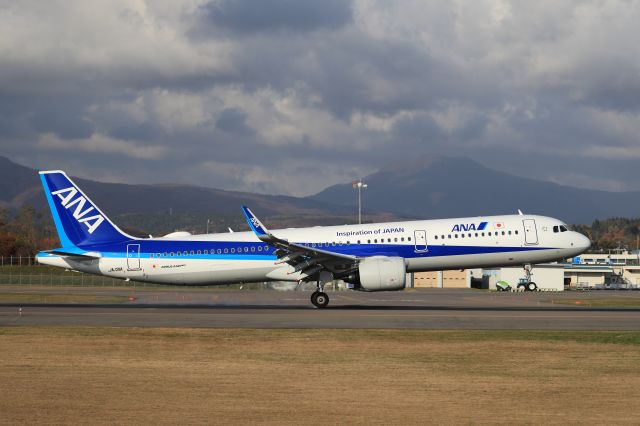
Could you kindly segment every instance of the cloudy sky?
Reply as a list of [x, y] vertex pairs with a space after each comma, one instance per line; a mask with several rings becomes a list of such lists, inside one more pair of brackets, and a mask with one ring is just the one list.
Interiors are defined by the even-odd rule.
[[611, 190], [640, 190], [640, 1], [502, 0], [399, 1], [338, 0], [88, 1], [0, 0], [0, 154], [26, 165], [39, 168], [63, 168], [77, 176], [117, 182], [184, 182], [229, 189], [308, 195], [333, 184], [369, 174], [390, 163], [426, 155], [464, 155], [499, 170], [570, 185]]

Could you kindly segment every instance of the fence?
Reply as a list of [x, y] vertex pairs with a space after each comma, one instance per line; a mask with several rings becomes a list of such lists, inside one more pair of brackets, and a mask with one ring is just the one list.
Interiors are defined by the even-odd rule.
[[[134, 287], [165, 288], [169, 287], [178, 288], [184, 288], [192, 286], [168, 286], [132, 281], [82, 273], [39, 264], [34, 257], [0, 257], [0, 285], [37, 286], [50, 286], [83, 287], [93, 286], [100, 287]], [[242, 289], [265, 289], [262, 284], [243, 284]], [[203, 287], [229, 288], [240, 288], [240, 284], [221, 286], [206, 286]], [[203, 286], [196, 286], [201, 289]]]

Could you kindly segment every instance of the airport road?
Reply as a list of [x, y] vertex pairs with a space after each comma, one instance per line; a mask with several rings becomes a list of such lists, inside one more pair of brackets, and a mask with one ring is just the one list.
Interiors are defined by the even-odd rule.
[[0, 293], [21, 292], [115, 295], [124, 295], [134, 299], [126, 303], [117, 305], [70, 305], [0, 304], [0, 326], [37, 325], [175, 327], [260, 328], [391, 328], [424, 329], [519, 329], [542, 330], [640, 330], [640, 308], [595, 308], [589, 306], [589, 299], [640, 298], [638, 292], [546, 293], [496, 293], [467, 289], [431, 289], [386, 293], [330, 292], [331, 305], [322, 311], [310, 305], [308, 292], [246, 291], [216, 291], [207, 289], [153, 290], [136, 289], [56, 288], [39, 289], [1, 288]]

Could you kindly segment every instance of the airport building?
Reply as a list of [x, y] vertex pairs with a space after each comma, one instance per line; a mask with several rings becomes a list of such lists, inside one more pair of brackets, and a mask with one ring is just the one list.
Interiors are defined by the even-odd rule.
[[640, 287], [640, 252], [631, 252], [623, 250], [617, 253], [587, 253], [572, 259], [565, 265], [565, 285], [572, 288], [582, 289], [605, 288], [635, 289]]
[[[481, 288], [495, 290], [497, 282], [502, 281], [506, 282], [515, 290], [520, 280], [527, 275], [522, 267], [502, 267], [504, 268], [456, 270], [413, 273], [413, 288]], [[564, 287], [564, 266], [560, 264], [545, 264], [543, 265], [535, 265], [532, 271], [532, 281], [536, 282], [538, 289], [544, 291], [562, 291]]]
[[447, 270], [445, 271], [419, 272], [413, 273], [413, 288], [471, 288], [471, 270]]
[[[634, 252], [622, 251], [618, 253], [588, 253], [564, 262], [536, 265], [532, 269], [531, 279], [541, 291], [560, 291], [567, 289], [640, 289], [640, 253]], [[460, 270], [414, 273], [409, 281], [408, 287], [421, 288], [481, 288], [495, 290], [498, 282], [502, 281], [508, 283], [513, 289], [517, 289], [517, 283], [527, 275], [522, 267], [505, 267], [503, 268]]]

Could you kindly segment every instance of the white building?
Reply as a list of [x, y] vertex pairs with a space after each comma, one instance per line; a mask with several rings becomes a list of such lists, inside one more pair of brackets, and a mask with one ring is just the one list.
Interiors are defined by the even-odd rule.
[[640, 255], [637, 253], [630, 253], [627, 251], [622, 251], [618, 253], [586, 253], [569, 260], [570, 263], [566, 265], [565, 279], [568, 286], [579, 288], [586, 288], [618, 286], [626, 286], [626, 288], [632, 288], [640, 286]]

